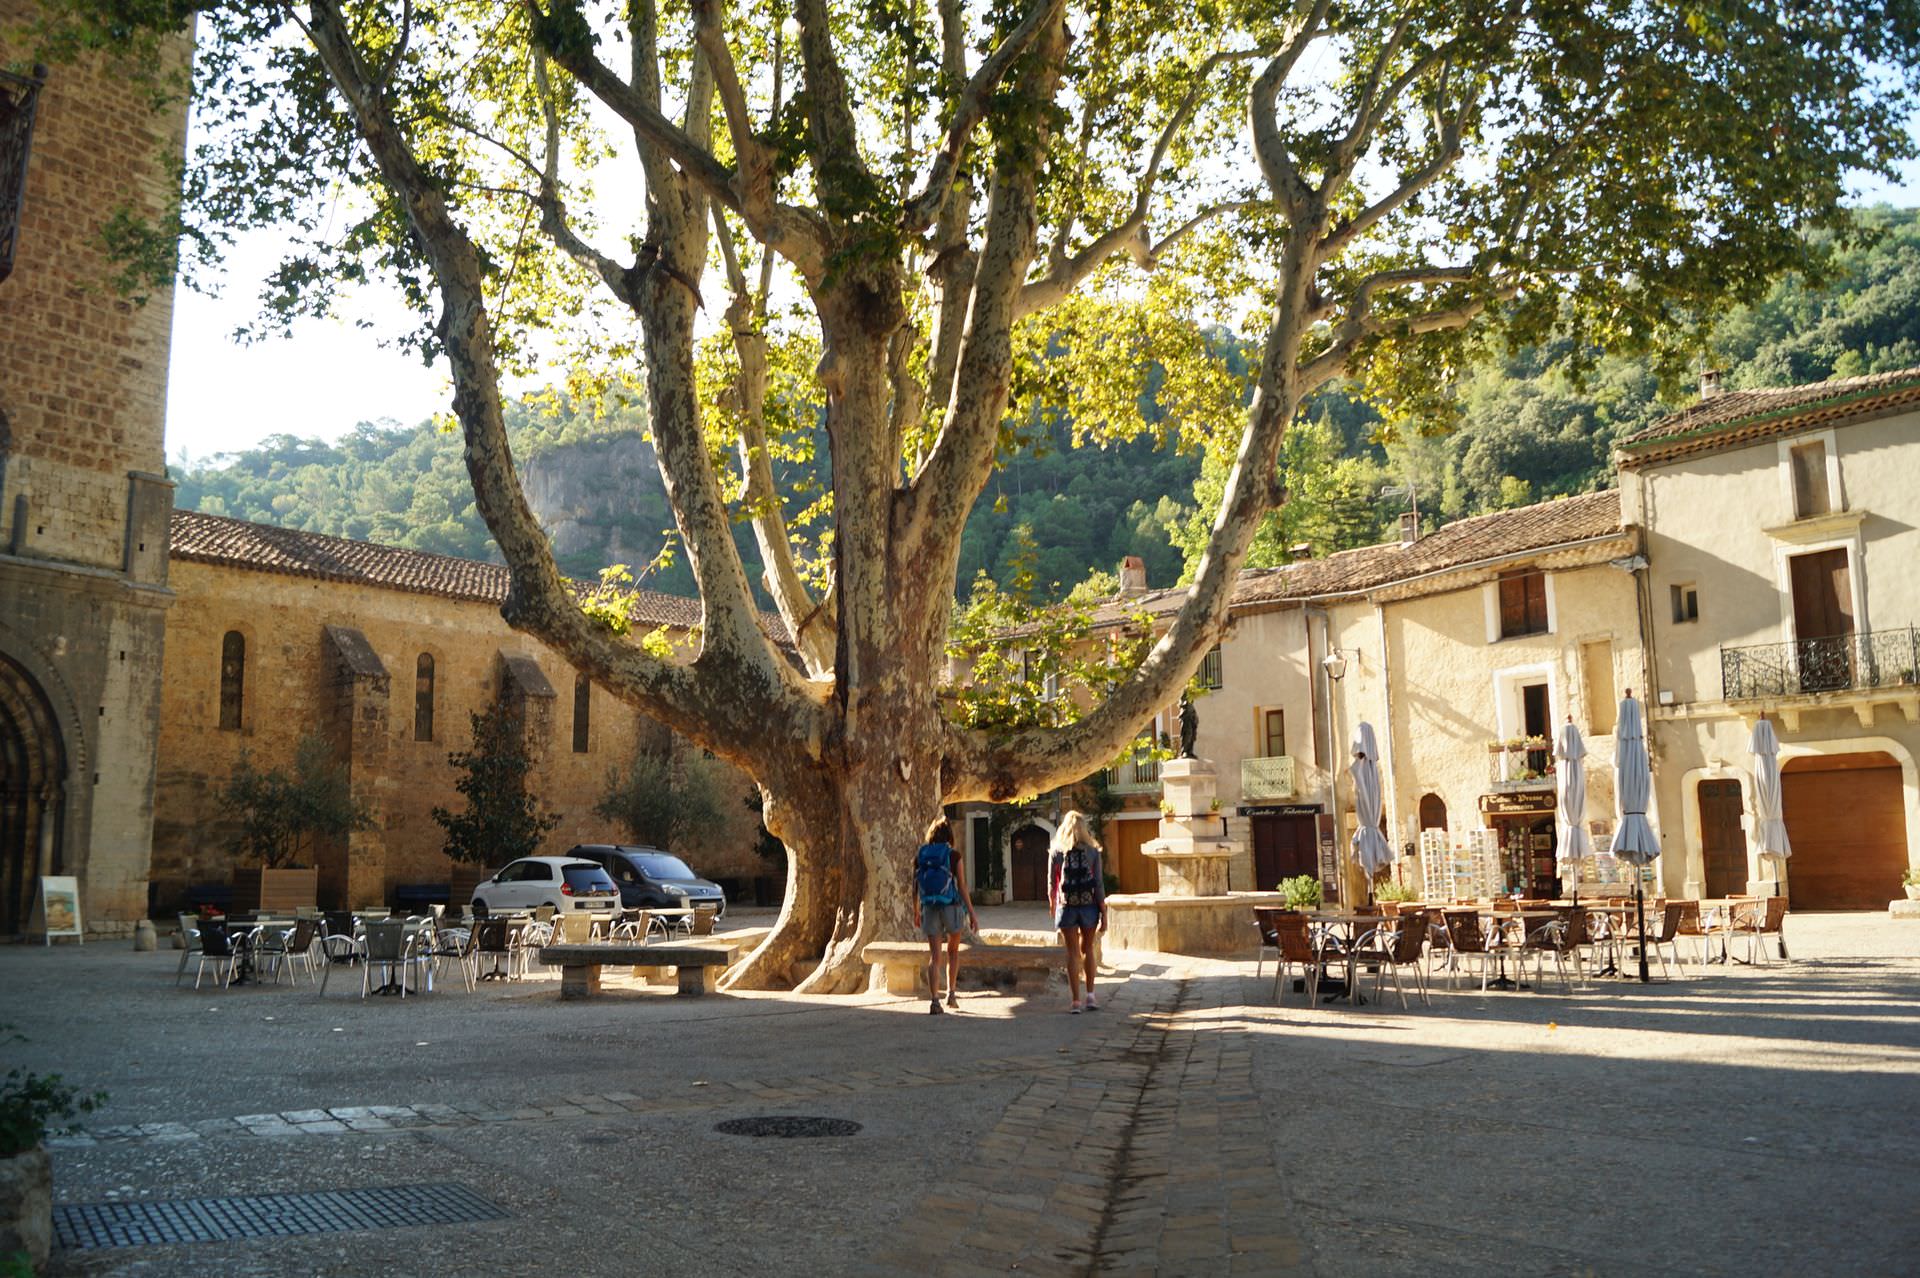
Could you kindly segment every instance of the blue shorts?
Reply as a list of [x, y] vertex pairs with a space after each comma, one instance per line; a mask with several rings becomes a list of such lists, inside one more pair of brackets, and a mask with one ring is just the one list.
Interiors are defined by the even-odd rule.
[[1099, 906], [1094, 904], [1085, 904], [1075, 905], [1069, 904], [1060, 906], [1056, 921], [1056, 927], [1061, 930], [1072, 928], [1091, 930], [1097, 929], [1100, 921], [1101, 910]]

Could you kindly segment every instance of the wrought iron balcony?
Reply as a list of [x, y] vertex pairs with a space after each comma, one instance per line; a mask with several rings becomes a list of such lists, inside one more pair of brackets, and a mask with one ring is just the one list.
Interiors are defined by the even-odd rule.
[[1488, 742], [1490, 763], [1489, 786], [1495, 790], [1514, 790], [1552, 787], [1554, 766], [1549, 743], [1545, 737], [1539, 736], [1505, 741], [1497, 740]]
[[1298, 793], [1295, 760], [1289, 756], [1270, 756], [1243, 759], [1241, 765], [1241, 797], [1243, 801], [1260, 801], [1292, 798]]
[[1115, 794], [1138, 794], [1159, 793], [1160, 787], [1160, 761], [1145, 753], [1103, 770], [1101, 777], [1106, 788]]
[[1721, 649], [1722, 697], [1729, 701], [1914, 686], [1920, 677], [1920, 629], [1907, 628]]

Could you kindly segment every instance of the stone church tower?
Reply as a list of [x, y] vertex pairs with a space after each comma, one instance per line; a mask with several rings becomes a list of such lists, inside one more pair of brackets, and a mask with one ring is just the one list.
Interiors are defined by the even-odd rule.
[[[155, 214], [167, 205], [168, 155], [179, 155], [184, 139], [184, 102], [156, 117], [144, 90], [94, 61], [0, 76], [0, 937], [23, 930], [42, 874], [78, 875], [88, 930], [124, 930], [146, 913], [164, 621], [172, 596], [166, 585], [171, 484], [164, 475], [163, 427], [171, 319], [170, 292], [139, 305], [116, 294], [102, 238], [102, 222], [119, 207]], [[0, 67], [17, 66], [24, 53], [17, 29], [36, 7], [31, 0], [0, 0]]]

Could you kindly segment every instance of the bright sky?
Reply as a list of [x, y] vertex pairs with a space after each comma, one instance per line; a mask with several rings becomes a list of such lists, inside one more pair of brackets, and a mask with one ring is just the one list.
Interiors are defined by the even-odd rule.
[[[257, 234], [240, 242], [229, 256], [222, 295], [212, 298], [184, 289], [175, 294], [165, 451], [171, 462], [242, 450], [275, 433], [334, 439], [361, 422], [389, 419], [408, 426], [451, 406], [451, 392], [445, 374], [379, 342], [406, 321], [396, 302], [370, 290], [348, 318], [301, 322], [290, 337], [240, 346], [231, 335], [254, 316], [261, 281], [275, 263], [283, 243], [273, 234]], [[1854, 190], [1855, 203], [1920, 206], [1920, 163], [1909, 163], [1895, 182], [1863, 179]], [[374, 328], [357, 327], [353, 320], [371, 321]]]

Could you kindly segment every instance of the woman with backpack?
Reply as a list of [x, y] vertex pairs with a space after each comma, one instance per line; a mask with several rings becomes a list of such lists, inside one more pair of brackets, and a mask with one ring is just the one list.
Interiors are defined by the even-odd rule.
[[947, 944], [947, 1008], [957, 1008], [958, 947], [964, 933], [977, 930], [977, 918], [965, 883], [960, 854], [952, 845], [951, 825], [943, 816], [930, 824], [915, 857], [914, 925], [928, 939], [930, 955], [929, 972], [930, 1014], [940, 1014], [940, 951], [943, 938]]
[[1095, 933], [1106, 930], [1106, 901], [1103, 853], [1086, 817], [1077, 810], [1067, 812], [1052, 838], [1048, 875], [1048, 895], [1057, 929], [1062, 933], [1067, 951], [1067, 971], [1072, 1001], [1069, 1011], [1078, 1015], [1082, 1010], [1081, 982], [1084, 974], [1085, 991], [1084, 1008], [1088, 1013], [1099, 1010], [1094, 990], [1096, 964]]

